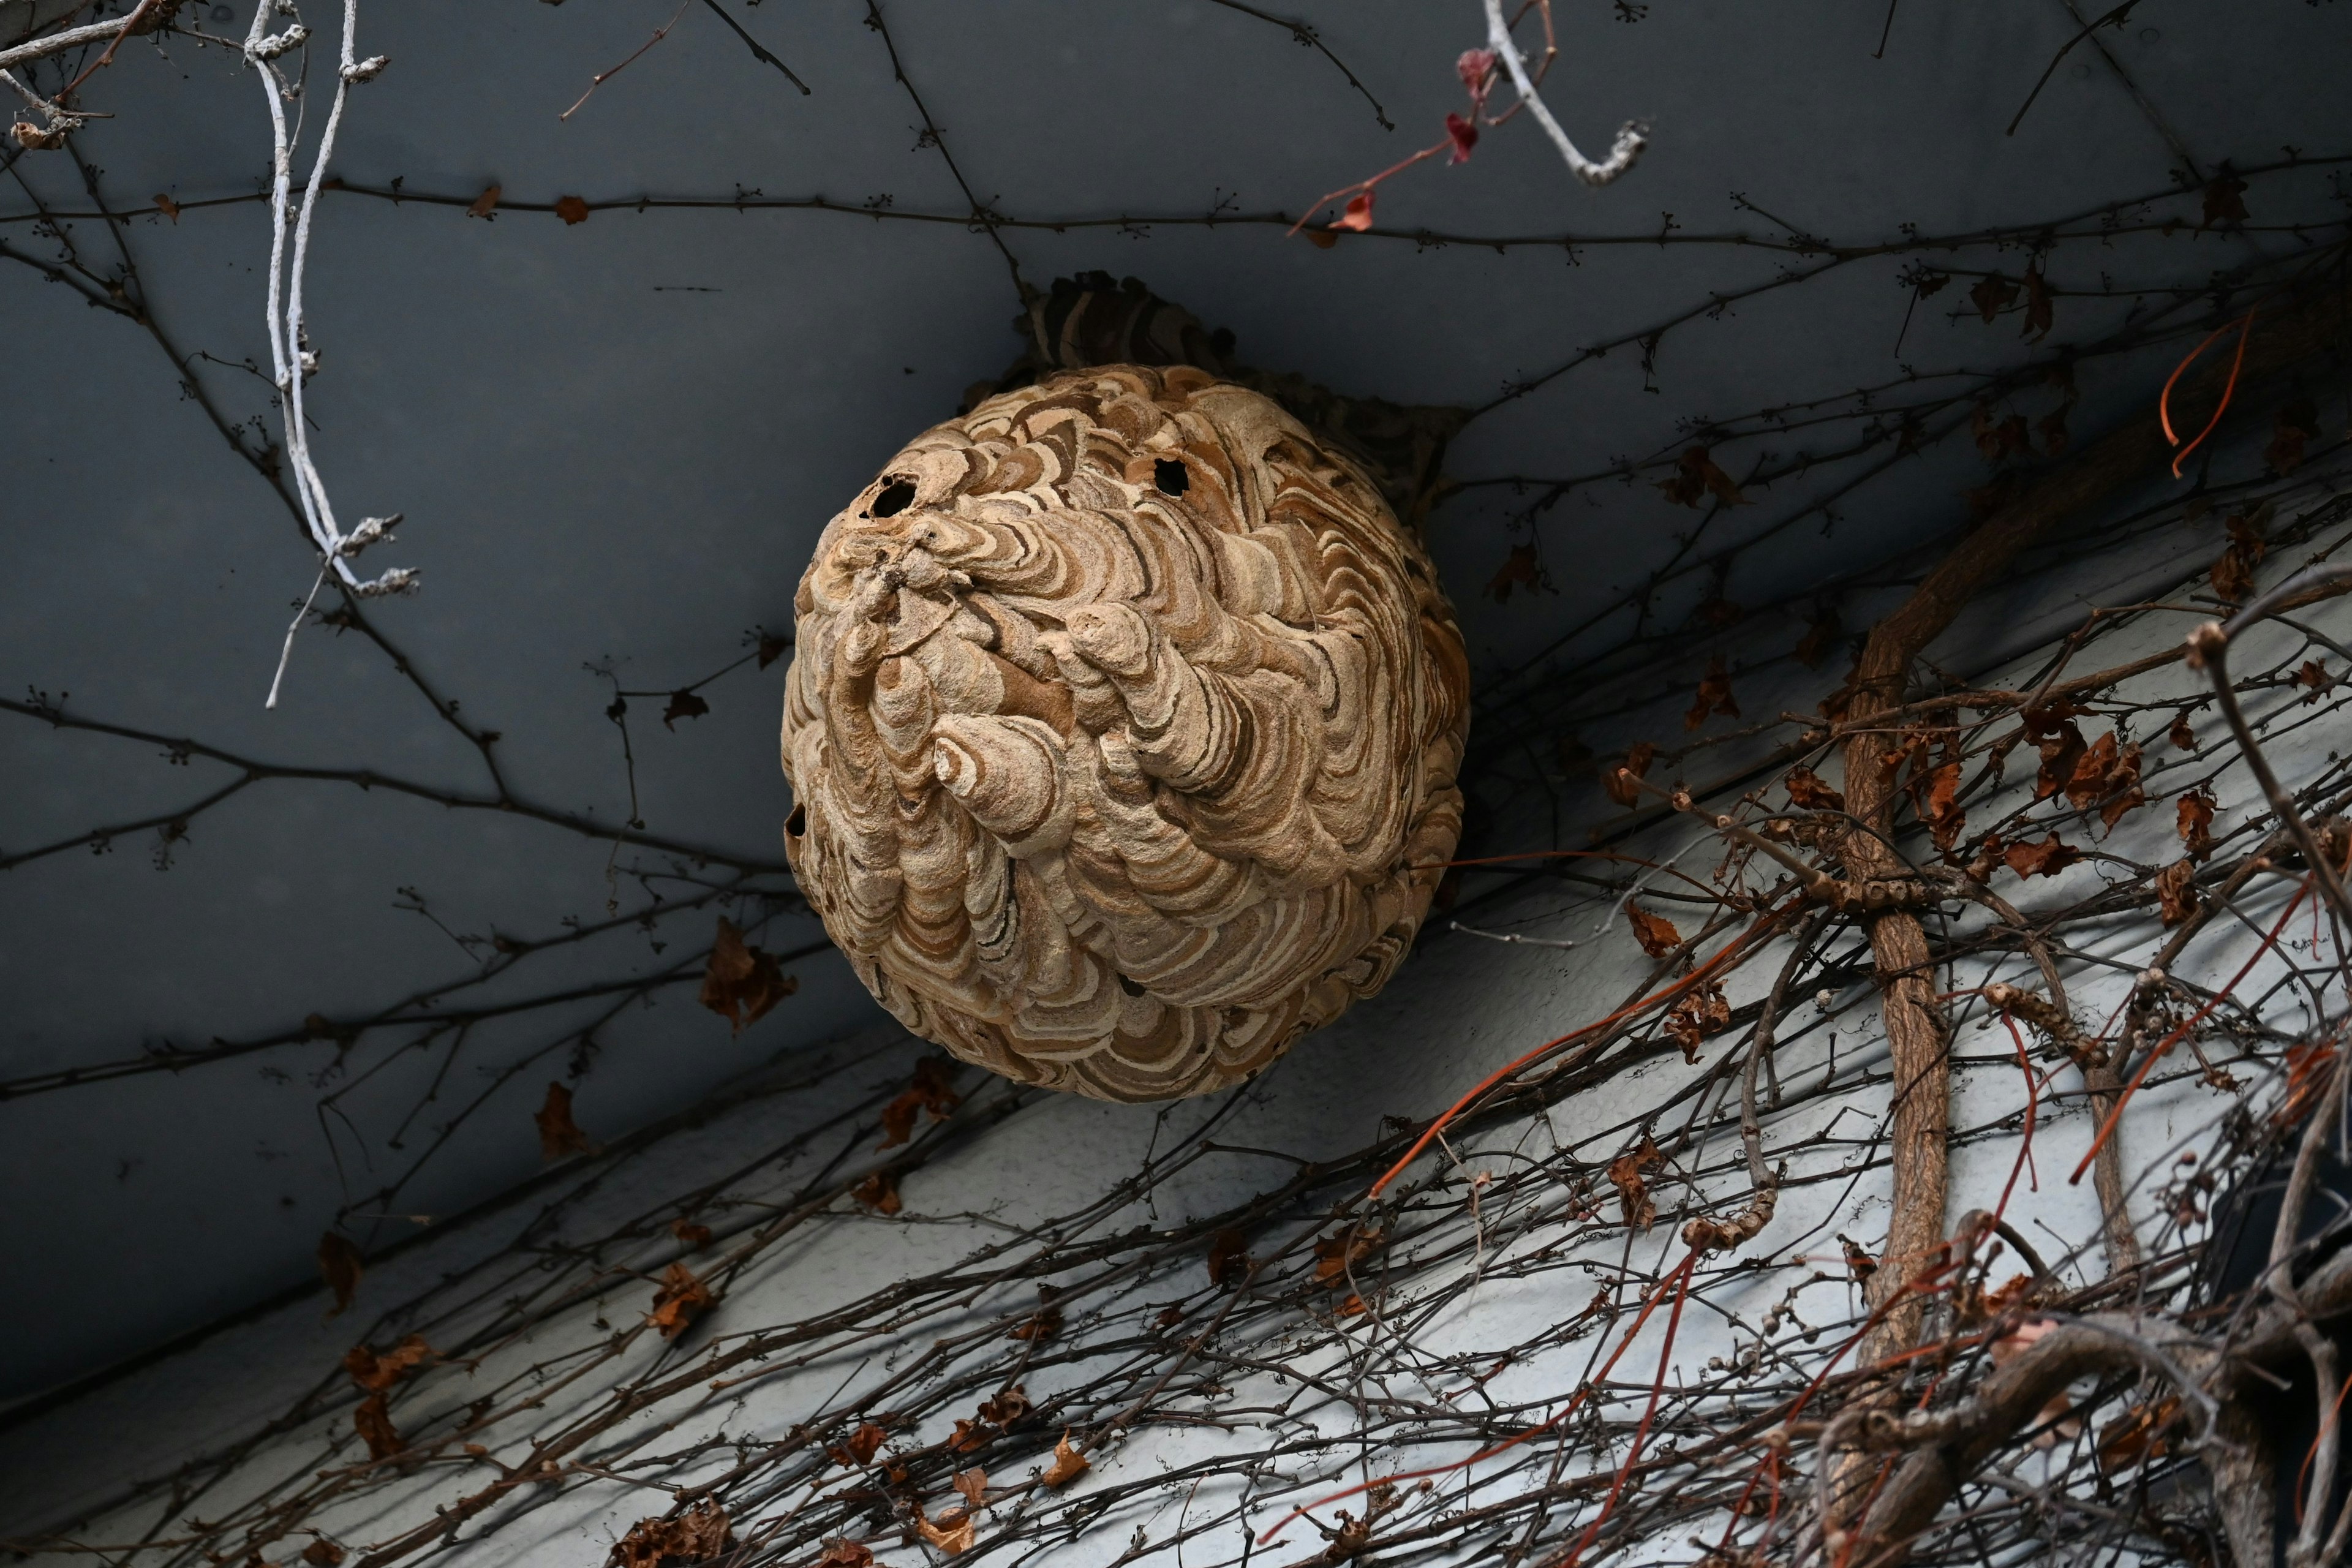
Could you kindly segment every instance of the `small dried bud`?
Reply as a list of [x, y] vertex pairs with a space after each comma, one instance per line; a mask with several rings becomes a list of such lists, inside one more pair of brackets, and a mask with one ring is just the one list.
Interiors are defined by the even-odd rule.
[[356, 62], [342, 70], [342, 79], [348, 82], [362, 82], [374, 79], [389, 65], [389, 56], [378, 55]]

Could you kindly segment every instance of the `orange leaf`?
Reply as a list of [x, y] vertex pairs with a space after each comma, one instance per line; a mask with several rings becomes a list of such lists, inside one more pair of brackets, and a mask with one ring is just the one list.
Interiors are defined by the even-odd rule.
[[813, 1568], [870, 1568], [875, 1561], [872, 1552], [862, 1543], [834, 1537], [824, 1542], [823, 1551]]
[[1681, 945], [1682, 939], [1677, 929], [1670, 921], [1649, 912], [1629, 900], [1626, 910], [1633, 933], [1645, 953], [1655, 959], [1665, 958]]
[[341, 1545], [323, 1536], [318, 1536], [300, 1552], [300, 1561], [311, 1568], [339, 1568], [348, 1554]]
[[1090, 1462], [1071, 1443], [1066, 1430], [1057, 1442], [1051, 1465], [1042, 1479], [1042, 1484], [1049, 1489], [1057, 1489], [1066, 1485], [1090, 1468]]
[[957, 1554], [970, 1550], [974, 1543], [977, 1524], [969, 1511], [954, 1510], [941, 1515], [937, 1523], [919, 1513], [916, 1521], [919, 1531], [924, 1540], [933, 1546], [950, 1554]]
[[1328, 227], [1334, 229], [1359, 232], [1368, 231], [1372, 226], [1375, 193], [1368, 189], [1356, 195], [1348, 203], [1341, 217], [1334, 221]]
[[2185, 921], [2197, 909], [2199, 901], [2193, 880], [2195, 867], [2190, 859], [2185, 858], [2164, 868], [2156, 877], [2154, 884], [2159, 898], [2162, 923], [2168, 928]]
[[1740, 710], [1733, 696], [1726, 660], [1719, 655], [1714, 658], [1697, 688], [1695, 701], [1685, 716], [1685, 731], [1696, 731], [1712, 714], [1738, 718]]
[[158, 194], [152, 199], [157, 210], [168, 217], [175, 224], [182, 209], [180, 205], [167, 195]]
[[1791, 770], [1783, 781], [1790, 804], [1801, 809], [1812, 810], [1843, 811], [1846, 803], [1842, 793], [1827, 784], [1809, 768], [1800, 767]]
[[390, 1389], [434, 1352], [422, 1336], [411, 1333], [387, 1350], [380, 1352], [364, 1344], [352, 1347], [343, 1358], [343, 1364], [358, 1386], [364, 1391], [382, 1392]]
[[1696, 1063], [1700, 1047], [1704, 1039], [1729, 1026], [1732, 1012], [1721, 986], [1710, 983], [1686, 994], [1671, 1008], [1664, 1019], [1664, 1030], [1681, 1047], [1686, 1062]]
[[377, 1391], [369, 1394], [355, 1409], [352, 1419], [355, 1430], [366, 1444], [372, 1459], [383, 1459], [403, 1451], [407, 1446], [390, 1420], [386, 1394]]
[[2022, 878], [2036, 876], [2054, 876], [2083, 858], [2080, 851], [2063, 843], [2053, 834], [2041, 843], [2020, 842], [2007, 846], [2002, 858], [2011, 870]]
[[1657, 748], [1652, 742], [1637, 742], [1631, 748], [1621, 766], [1604, 770], [1602, 779], [1604, 791], [1612, 802], [1629, 807], [1638, 804], [1642, 793], [1634, 782], [1645, 776], [1656, 755]]
[[583, 199], [576, 195], [567, 195], [558, 199], [554, 205], [554, 212], [568, 226], [580, 224], [587, 220], [591, 211]]
[[2214, 845], [2210, 830], [2215, 813], [2215, 801], [2209, 789], [2201, 788], [2180, 795], [2176, 805], [2177, 830], [2189, 858], [2200, 861], [2210, 855]]
[[638, 1521], [613, 1548], [608, 1562], [614, 1568], [661, 1568], [667, 1560], [698, 1563], [724, 1555], [733, 1548], [734, 1541], [728, 1514], [720, 1506], [706, 1500], [686, 1513], [669, 1519], [647, 1518]]
[[865, 1422], [855, 1429], [842, 1446], [828, 1447], [827, 1454], [845, 1468], [860, 1468], [871, 1462], [886, 1436], [884, 1428], [873, 1422]]
[[946, 1058], [926, 1058], [917, 1063], [910, 1084], [884, 1109], [881, 1119], [887, 1139], [877, 1148], [885, 1150], [908, 1142], [919, 1111], [928, 1110], [935, 1121], [946, 1120], [961, 1103], [961, 1096], [952, 1086], [953, 1063]]
[[542, 1105], [533, 1116], [539, 1131], [543, 1162], [552, 1162], [572, 1153], [593, 1154], [599, 1150], [572, 1119], [572, 1092], [559, 1082], [550, 1081]]
[[968, 1510], [975, 1513], [983, 1506], [988, 1479], [985, 1469], [974, 1468], [958, 1471], [954, 1476], [951, 1483], [955, 1490], [965, 1499]]
[[898, 1190], [897, 1173], [887, 1169], [873, 1173], [851, 1189], [850, 1195], [855, 1202], [870, 1211], [885, 1215], [892, 1215], [901, 1211], [902, 1202]]
[[709, 1226], [692, 1222], [681, 1216], [671, 1222], [670, 1230], [674, 1237], [692, 1247], [698, 1248], [711, 1241], [713, 1233]]
[[656, 1327], [662, 1338], [672, 1341], [681, 1334], [696, 1317], [714, 1303], [715, 1298], [706, 1284], [681, 1263], [673, 1261], [664, 1272], [647, 1321]]
[[1605, 1171], [1608, 1181], [1619, 1191], [1625, 1223], [1635, 1231], [1646, 1231], [1655, 1216], [1655, 1204], [1650, 1195], [1643, 1172], [1663, 1163], [1664, 1157], [1648, 1133], [1644, 1132], [1638, 1146], [1614, 1159]]

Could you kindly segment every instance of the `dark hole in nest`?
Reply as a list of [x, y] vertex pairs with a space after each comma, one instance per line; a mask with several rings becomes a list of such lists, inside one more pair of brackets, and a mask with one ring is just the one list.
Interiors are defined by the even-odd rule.
[[1181, 461], [1162, 459], [1155, 462], [1155, 480], [1157, 487], [1162, 493], [1171, 496], [1180, 496], [1185, 493], [1189, 486], [1189, 474], [1185, 467]]
[[803, 836], [805, 832], [806, 817], [804, 806], [796, 805], [788, 816], [785, 826], [785, 830], [788, 835], [796, 837]]
[[1146, 988], [1122, 973], [1117, 976], [1119, 986], [1128, 994], [1139, 997], [1146, 994]]
[[902, 479], [891, 479], [877, 496], [871, 506], [871, 515], [883, 518], [895, 516], [915, 502], [916, 488], [912, 482]]

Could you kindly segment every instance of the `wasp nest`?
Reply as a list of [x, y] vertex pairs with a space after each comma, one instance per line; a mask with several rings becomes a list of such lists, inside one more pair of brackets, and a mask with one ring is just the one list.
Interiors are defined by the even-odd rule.
[[797, 634], [782, 730], [782, 763], [794, 797], [785, 844], [803, 889], [867, 987], [910, 1030], [1015, 1079], [1113, 1100], [1147, 1100], [1209, 1091], [1250, 1076], [1298, 1037], [1381, 987], [1405, 956], [1459, 835], [1468, 675], [1461, 637], [1427, 559], [1357, 465], [1325, 447], [1271, 399], [1194, 368], [1118, 365], [1068, 372], [988, 400], [916, 438], [825, 531], [796, 595]]

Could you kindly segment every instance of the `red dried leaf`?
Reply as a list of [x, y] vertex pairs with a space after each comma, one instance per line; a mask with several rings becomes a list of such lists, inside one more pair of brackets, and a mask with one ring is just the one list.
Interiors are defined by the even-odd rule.
[[1236, 1283], [1244, 1276], [1249, 1265], [1245, 1239], [1240, 1229], [1227, 1228], [1219, 1231], [1213, 1237], [1207, 1257], [1207, 1269], [1212, 1285], [1221, 1287]]
[[1468, 162], [1480, 132], [1475, 122], [1465, 119], [1457, 113], [1448, 112], [1444, 123], [1452, 146], [1447, 161], [1451, 165]]
[[1337, 1287], [1356, 1266], [1370, 1258], [1385, 1242], [1384, 1233], [1377, 1229], [1367, 1230], [1352, 1224], [1329, 1237], [1319, 1239], [1313, 1247], [1315, 1282], [1319, 1285]]
[[2216, 803], [2209, 789], [2201, 788], [2180, 795], [2176, 803], [2177, 830], [2189, 859], [2201, 861], [2212, 851], [2214, 842], [2210, 830], [2215, 815]]
[[550, 1081], [541, 1108], [534, 1113], [544, 1162], [552, 1162], [572, 1154], [593, 1154], [599, 1150], [572, 1119], [572, 1092], [560, 1082]]
[[715, 1299], [708, 1285], [679, 1262], [672, 1262], [664, 1273], [646, 1321], [656, 1327], [664, 1340], [675, 1340], [697, 1317], [714, 1303]]
[[310, 1568], [339, 1568], [347, 1556], [346, 1549], [322, 1535], [313, 1540], [300, 1553], [300, 1561]]
[[2326, 670], [2324, 665], [2315, 660], [2305, 660], [2298, 669], [2294, 679], [2294, 683], [2307, 689], [2302, 701], [2306, 704], [2315, 703], [2333, 687], [2336, 679]]
[[1731, 1008], [1720, 985], [1710, 983], [1686, 994], [1671, 1008], [1664, 1019], [1664, 1029], [1682, 1050], [1686, 1062], [1695, 1064], [1699, 1058], [1699, 1047], [1706, 1037], [1730, 1026]]
[[1937, 767], [1927, 775], [1923, 815], [1929, 826], [1933, 842], [1939, 850], [1948, 853], [1954, 848], [1965, 826], [1966, 812], [1956, 801], [1962, 764], [1956, 760]]
[[673, 1236], [691, 1247], [698, 1248], [706, 1245], [712, 1239], [713, 1232], [709, 1226], [680, 1217], [671, 1221], [670, 1230]]
[[1685, 715], [1685, 731], [1696, 731], [1712, 714], [1738, 718], [1740, 710], [1731, 690], [1730, 679], [1726, 659], [1718, 654], [1713, 660], [1698, 685], [1693, 705]]
[[2173, 720], [2168, 732], [2171, 743], [2178, 749], [2184, 752], [2193, 752], [2199, 749], [2199, 742], [2189, 720], [2189, 710], [2184, 710]]
[[583, 199], [576, 195], [566, 195], [558, 199], [554, 205], [554, 212], [568, 226], [585, 222], [590, 215], [590, 210]]
[[845, 1468], [862, 1468], [871, 1462], [886, 1436], [885, 1428], [872, 1422], [865, 1422], [856, 1427], [842, 1445], [828, 1447], [826, 1452], [836, 1463]]
[[728, 1018], [736, 1036], [797, 990], [797, 977], [782, 974], [778, 959], [757, 947], [745, 945], [740, 931], [723, 916], [719, 919], [716, 938], [699, 995], [700, 1004]]
[[371, 1459], [380, 1460], [400, 1453], [406, 1447], [405, 1442], [394, 1426], [389, 1415], [386, 1394], [379, 1392], [370, 1394], [353, 1411], [354, 1430], [366, 1445]]
[[878, 1149], [887, 1149], [905, 1143], [910, 1139], [918, 1114], [928, 1110], [934, 1121], [945, 1121], [961, 1104], [961, 1097], [951, 1086], [952, 1061], [944, 1058], [926, 1058], [917, 1064], [909, 1085], [883, 1110], [881, 1120], [886, 1137]]
[[1639, 904], [1629, 901], [1626, 907], [1628, 919], [1637, 941], [1646, 954], [1654, 959], [1664, 959], [1681, 945], [1682, 940], [1677, 929], [1670, 921], [1643, 910]]
[[2190, 859], [2185, 858], [2164, 868], [2153, 881], [2159, 899], [2162, 922], [2168, 928], [2180, 923], [2195, 912], [2200, 901], [2193, 882], [2195, 867]]
[[1375, 194], [1372, 190], [1366, 190], [1350, 199], [1345, 208], [1342, 216], [1329, 226], [1331, 229], [1359, 232], [1368, 231], [1373, 226]]

